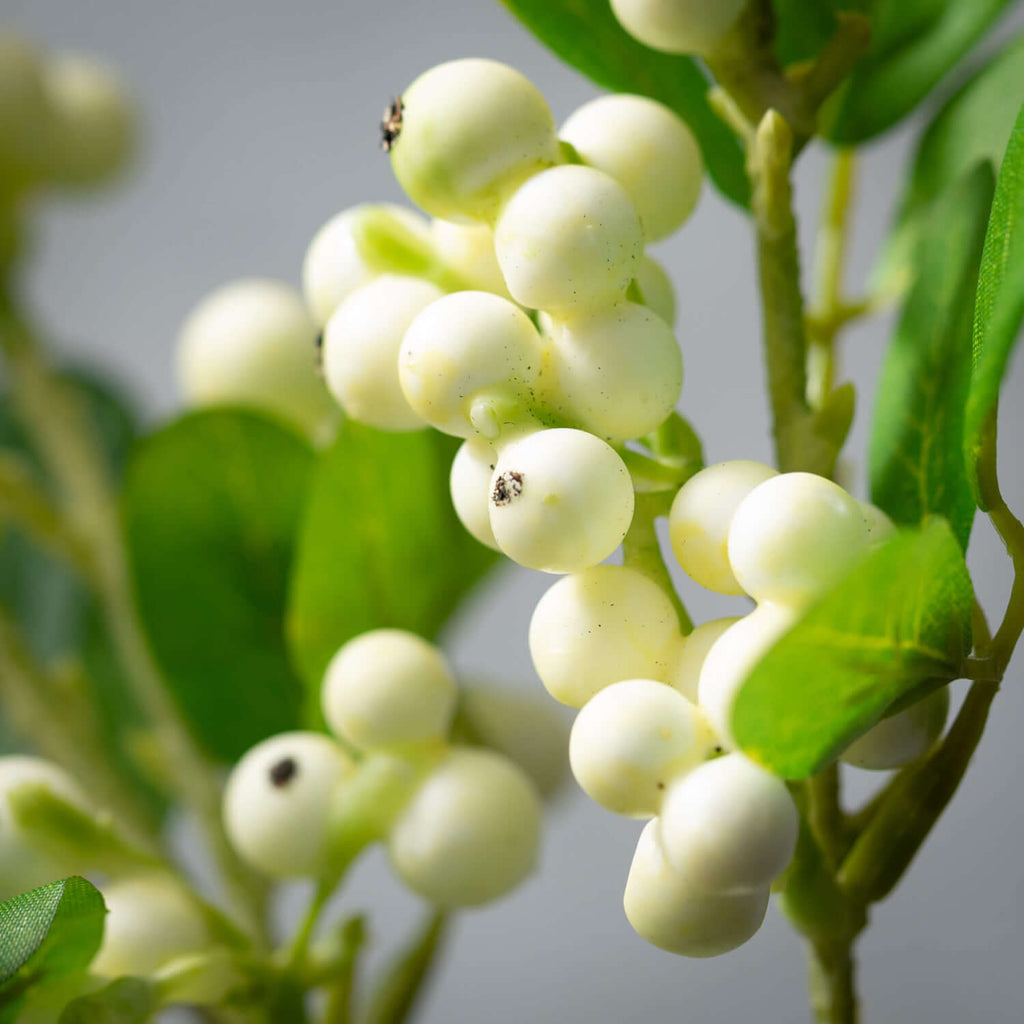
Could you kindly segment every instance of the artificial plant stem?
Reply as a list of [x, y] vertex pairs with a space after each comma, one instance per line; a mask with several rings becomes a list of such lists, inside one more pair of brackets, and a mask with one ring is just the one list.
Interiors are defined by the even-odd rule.
[[14, 383], [15, 408], [61, 493], [63, 515], [90, 555], [95, 591], [118, 659], [135, 696], [153, 728], [176, 789], [172, 795], [201, 818], [234, 906], [254, 935], [262, 935], [262, 884], [239, 862], [225, 836], [221, 820], [219, 791], [213, 768], [195, 744], [179, 714], [147, 646], [132, 595], [117, 497], [95, 435], [82, 405], [50, 371], [34, 337], [7, 296], [0, 296], [0, 344]]
[[852, 951], [852, 941], [822, 941], [808, 943], [809, 967], [809, 983], [815, 1024], [855, 1024], [858, 1019], [858, 1010], [855, 983], [855, 964]]
[[840, 783], [838, 766], [834, 763], [807, 780], [808, 798], [807, 817], [813, 834], [831, 870], [836, 871], [842, 850], [844, 825], [840, 802]]

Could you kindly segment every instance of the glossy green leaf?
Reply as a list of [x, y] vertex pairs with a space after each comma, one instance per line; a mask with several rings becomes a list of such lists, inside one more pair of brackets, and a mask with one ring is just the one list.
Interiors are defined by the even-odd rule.
[[867, 0], [856, 5], [871, 17], [872, 46], [826, 110], [823, 120], [823, 133], [833, 142], [844, 145], [856, 145], [887, 130], [912, 111], [972, 48], [1013, 0]]
[[749, 206], [749, 190], [742, 152], [736, 139], [707, 103], [708, 81], [692, 59], [651, 50], [625, 32], [613, 14], [608, 0], [501, 0], [515, 16], [555, 54], [607, 90], [645, 95], [670, 107], [690, 126], [700, 145], [709, 174], [721, 193], [739, 205]]
[[138, 606], [152, 650], [177, 701], [198, 738], [214, 757], [233, 761], [258, 740], [298, 724], [303, 699], [302, 686], [291, 665], [283, 633], [287, 586], [314, 456], [306, 442], [279, 423], [251, 411], [222, 408], [187, 414], [141, 443], [127, 472], [124, 500], [125, 528]]
[[60, 1015], [59, 1024], [145, 1024], [159, 1006], [158, 991], [153, 982], [142, 978], [121, 977], [98, 990], [79, 997], [70, 1002]]
[[85, 970], [99, 949], [102, 939], [106, 908], [99, 891], [83, 878], [75, 876], [24, 893], [0, 904], [0, 1009], [15, 1007], [28, 987]]
[[453, 512], [448, 485], [450, 464], [458, 443], [433, 431], [398, 434], [386, 433], [349, 422], [343, 427], [334, 445], [319, 457], [301, 536], [290, 597], [288, 633], [294, 658], [316, 693], [328, 662], [342, 643], [365, 630], [382, 627], [404, 628], [430, 638], [438, 632], [466, 592], [498, 558], [468, 535]]
[[919, 529], [901, 532], [875, 551], [817, 604], [769, 651], [742, 686], [733, 709], [732, 728], [740, 747], [750, 756], [785, 778], [802, 778], [815, 773], [881, 717], [902, 696], [928, 680], [958, 678], [969, 650], [973, 592], [961, 551], [948, 523], [935, 517]]
[[1024, 110], [1022, 106], [1013, 130], [1000, 171], [984, 245], [975, 310], [972, 371], [965, 415], [964, 447], [969, 479], [980, 507], [984, 509], [988, 504], [980, 491], [978, 463], [985, 426], [997, 405], [1000, 385], [1024, 318]]
[[887, 291], [897, 291], [909, 282], [915, 245], [930, 222], [934, 203], [978, 162], [989, 161], [998, 169], [1024, 95], [1024, 38], [1018, 38], [977, 71], [946, 103], [923, 135], [917, 149], [909, 182], [877, 277]]
[[870, 452], [871, 499], [900, 524], [914, 525], [936, 512], [948, 518], [962, 547], [966, 549], [975, 510], [962, 453], [964, 410], [970, 378], [970, 351], [974, 298], [985, 227], [994, 186], [990, 166], [982, 164], [937, 204], [914, 257], [915, 279], [882, 369], [876, 396]]
[[775, 22], [774, 50], [777, 58], [783, 67], [806, 61], [816, 56], [837, 28], [836, 12], [840, 10], [847, 11], [862, 9], [863, 4], [838, 0], [772, 0]]

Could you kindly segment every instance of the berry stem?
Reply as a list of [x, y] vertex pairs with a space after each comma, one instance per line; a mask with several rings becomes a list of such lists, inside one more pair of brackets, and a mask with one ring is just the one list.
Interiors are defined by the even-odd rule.
[[816, 1024], [855, 1024], [859, 1016], [855, 985], [855, 964], [852, 951], [852, 942], [842, 941], [822, 940], [809, 944], [809, 979], [812, 1008]]

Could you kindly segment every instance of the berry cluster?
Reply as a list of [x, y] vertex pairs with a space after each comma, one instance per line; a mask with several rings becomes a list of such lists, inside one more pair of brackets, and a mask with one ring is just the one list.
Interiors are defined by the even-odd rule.
[[612, 10], [626, 31], [651, 48], [671, 53], [709, 55], [720, 45], [746, 5], [746, 0], [717, 0], [713, 4], [703, 0], [611, 0]]
[[384, 840], [395, 873], [414, 891], [436, 905], [447, 907], [477, 905], [505, 895], [532, 871], [538, 853], [541, 807], [536, 785], [520, 766], [493, 750], [452, 744], [447, 741], [456, 711], [458, 691], [449, 666], [438, 649], [413, 634], [384, 628], [358, 636], [340, 648], [327, 669], [322, 690], [322, 711], [334, 738], [314, 732], [287, 732], [256, 745], [234, 768], [224, 796], [224, 820], [229, 837], [241, 856], [266, 875], [332, 878], [370, 841]]

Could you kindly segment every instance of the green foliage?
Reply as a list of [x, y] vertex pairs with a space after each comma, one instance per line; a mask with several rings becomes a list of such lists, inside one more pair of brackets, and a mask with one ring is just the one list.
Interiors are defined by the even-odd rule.
[[931, 221], [936, 201], [978, 162], [986, 160], [999, 167], [1024, 94], [1024, 38], [1018, 38], [982, 67], [951, 97], [928, 127], [917, 148], [910, 177], [878, 276], [886, 290], [896, 291], [909, 281], [915, 246]]
[[915, 253], [914, 282], [883, 367], [876, 396], [870, 455], [871, 498], [899, 524], [917, 524], [935, 512], [949, 519], [961, 547], [966, 548], [975, 511], [962, 454], [964, 411], [970, 377], [970, 341], [975, 291], [985, 227], [994, 186], [990, 166], [984, 163], [937, 204]]
[[0, 903], [0, 1020], [14, 1020], [19, 1002], [29, 987], [84, 971], [97, 953], [102, 940], [106, 909], [100, 892], [84, 879], [76, 876], [40, 887]]
[[861, 5], [852, 0], [848, 3], [841, 0], [772, 0], [776, 30], [774, 45], [776, 57], [782, 66], [786, 67], [812, 59], [819, 54], [823, 46], [834, 33], [837, 26], [836, 12], [861, 9]]
[[691, 58], [653, 51], [626, 33], [612, 13], [609, 0], [501, 0], [519, 20], [560, 58], [608, 90], [644, 95], [664, 103], [685, 120], [698, 139], [709, 174], [721, 193], [739, 205], [749, 206], [749, 191], [742, 152], [735, 138], [709, 106], [707, 98], [709, 83]]
[[295, 540], [314, 459], [308, 444], [279, 423], [251, 411], [222, 408], [187, 414], [146, 439], [138, 448], [128, 470], [124, 496], [125, 529], [139, 611], [152, 649], [178, 704], [199, 739], [212, 755], [231, 762], [259, 740], [298, 724], [303, 690], [292, 668], [283, 635], [283, 622]]
[[1024, 317], [1024, 110], [1022, 106], [1013, 130], [1000, 171], [984, 245], [975, 309], [973, 362], [964, 425], [964, 446], [968, 477], [980, 508], [987, 509], [989, 501], [982, 492], [979, 479], [979, 460], [985, 428], [997, 405], [1000, 385]]
[[872, 46], [822, 116], [824, 134], [832, 142], [844, 145], [857, 145], [891, 128], [914, 109], [977, 42], [1012, 0], [856, 0], [849, 5], [869, 15], [872, 28]]
[[333, 446], [318, 457], [296, 558], [288, 610], [288, 637], [295, 660], [316, 694], [329, 660], [344, 641], [371, 628], [400, 627], [430, 638], [438, 632], [468, 590], [498, 557], [470, 537], [454, 514], [447, 485], [448, 469], [458, 442], [432, 431], [393, 434], [346, 422]]
[[59, 1024], [144, 1024], [159, 1006], [157, 987], [145, 978], [122, 977], [98, 990], [79, 997], [71, 1001], [60, 1015]]
[[785, 778], [802, 778], [816, 772], [887, 712], [900, 697], [928, 681], [957, 679], [969, 650], [973, 592], [960, 548], [946, 521], [933, 517], [919, 530], [902, 531], [874, 552], [816, 605], [768, 652], [743, 685], [733, 709], [732, 730], [744, 752]]

